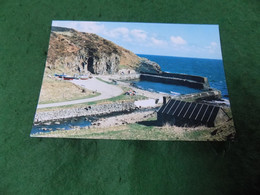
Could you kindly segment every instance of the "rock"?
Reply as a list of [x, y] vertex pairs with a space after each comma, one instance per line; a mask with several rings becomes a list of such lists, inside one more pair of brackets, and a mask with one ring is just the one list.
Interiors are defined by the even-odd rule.
[[156, 73], [160, 72], [160, 66], [156, 63], [149, 60], [145, 58], [141, 58], [136, 55], [132, 52], [124, 48], [119, 46], [112, 42], [92, 33], [79, 32], [73, 29], [68, 28], [56, 27], [52, 27], [52, 30], [50, 38], [49, 45], [48, 56], [46, 64], [46, 72], [54, 70], [61, 72], [77, 74], [113, 74], [118, 72], [120, 68], [118, 67], [124, 67], [128, 70], [127, 73], [130, 74], [134, 73], [134, 70], [146, 72]]
[[73, 108], [61, 109], [53, 111], [49, 111], [39, 112], [36, 113], [34, 121], [40, 123], [46, 123], [44, 124], [49, 125], [52, 123], [48, 121], [68, 119], [74, 118], [76, 121], [75, 117], [82, 117], [103, 115], [107, 113], [112, 113], [121, 112], [125, 111], [130, 110], [130, 111], [135, 109], [135, 105], [134, 102], [127, 102], [125, 103], [113, 103], [100, 105], [96, 105], [90, 106], [86, 108]]
[[140, 62], [138, 68], [137, 66], [136, 71], [140, 72], [149, 73], [160, 73], [161, 71], [161, 69], [159, 65], [155, 62], [149, 60], [145, 58], [140, 58]]
[[226, 137], [226, 140], [230, 141], [228, 140], [233, 140], [234, 138], [234, 134], [232, 133], [230, 134]]
[[45, 122], [44, 125], [51, 125], [51, 122]]
[[84, 74], [84, 73], [103, 74], [112, 74], [116, 73], [119, 69], [120, 60], [122, 59], [125, 64], [126, 58], [134, 58], [138, 59], [139, 57], [127, 50], [95, 34], [91, 33], [87, 33], [79, 32], [73, 29], [57, 27], [52, 27], [52, 32], [51, 32], [48, 55], [46, 66], [47, 69], [55, 69], [64, 70], [64, 72], [69, 72]]
[[217, 134], [218, 130], [217, 128], [216, 130], [212, 131], [211, 134], [213, 136]]

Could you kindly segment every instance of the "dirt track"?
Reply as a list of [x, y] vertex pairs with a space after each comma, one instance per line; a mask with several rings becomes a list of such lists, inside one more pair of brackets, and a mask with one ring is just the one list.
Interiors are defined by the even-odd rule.
[[40, 104], [36, 107], [38, 108], [42, 108], [55, 107], [68, 105], [77, 104], [83, 103], [90, 102], [107, 99], [121, 95], [123, 92], [123, 90], [119, 87], [114, 85], [108, 84], [99, 80], [94, 77], [94, 78], [87, 80], [76, 80], [70, 81], [75, 84], [83, 87], [87, 89], [101, 93], [102, 94], [96, 97], [83, 99], [70, 101], [60, 102], [56, 103], [44, 104]]

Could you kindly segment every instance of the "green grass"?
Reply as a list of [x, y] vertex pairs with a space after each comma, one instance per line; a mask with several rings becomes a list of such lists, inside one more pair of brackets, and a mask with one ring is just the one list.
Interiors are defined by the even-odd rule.
[[211, 129], [199, 130], [198, 129], [193, 131], [183, 128], [181, 133], [174, 131], [175, 128], [171, 129], [163, 127], [147, 126], [136, 123], [133, 124], [129, 124], [124, 126], [118, 126], [114, 128], [105, 129], [101, 132], [94, 132], [100, 130], [93, 128], [89, 129], [71, 130], [70, 131], [62, 130], [46, 133], [39, 134], [33, 136], [39, 137], [43, 136], [50, 137], [61, 137], [72, 138], [93, 139], [106, 139], [129, 140], [175, 140], [198, 141], [223, 141], [225, 137], [221, 138], [210, 136]]
[[121, 94], [123, 95], [118, 96], [108, 99], [109, 101], [114, 102], [125, 100], [127, 101], [134, 100], [134, 101], [139, 100], [147, 99], [146, 97], [141, 95], [137, 95], [133, 96], [127, 95]]
[[121, 95], [111, 98], [103, 100], [96, 101], [84, 103], [78, 104], [69, 105], [56, 107], [46, 108], [41, 108], [36, 110], [43, 111], [48, 111], [60, 109], [72, 108], [85, 107], [83, 106], [95, 105], [107, 103], [113, 103], [121, 101], [132, 101], [148, 99], [145, 96], [139, 95], [132, 96], [128, 95], [121, 94]]
[[78, 100], [84, 99], [91, 98], [101, 95], [101, 93], [95, 92], [95, 94], [91, 94], [84, 97], [77, 97], [69, 99], [65, 99], [58, 101], [45, 101], [39, 102], [39, 104], [43, 104], [56, 103], [69, 101]]
[[[120, 139], [122, 133], [126, 131], [127, 130], [120, 130], [118, 131], [111, 131], [103, 133], [93, 133], [85, 135], [86, 137], [84, 138], [101, 138], [105, 139], [103, 138], [108, 139]], [[72, 138], [82, 138], [82, 136], [73, 135]]]
[[96, 77], [96, 79], [105, 83], [113, 85], [117, 85], [113, 82], [109, 82], [102, 79], [98, 77]]
[[128, 69], [129, 67], [129, 66], [121, 64], [119, 66], [119, 70], [122, 69]]
[[[175, 140], [198, 141], [207, 141], [209, 140], [214, 141], [218, 141], [216, 140], [222, 141], [226, 139], [223, 135], [212, 136], [210, 133], [216, 128], [208, 128], [203, 126], [194, 128], [190, 127], [162, 126], [164, 127], [156, 126], [151, 126], [138, 123], [133, 123], [131, 124], [117, 126], [106, 128], [84, 128], [68, 131], [64, 130], [54, 131], [49, 133], [39, 134], [34, 136], [61, 137], [73, 138], [94, 139], [106, 139], [129, 140]], [[144, 121], [156, 121], [156, 116], [148, 118]], [[224, 125], [223, 127], [217, 127], [224, 129]]]
[[209, 132], [209, 129], [205, 130], [198, 130], [190, 131], [184, 134], [183, 137], [184, 140], [195, 140], [199, 141], [200, 140], [204, 137], [205, 139], [207, 139], [206, 137], [210, 136], [210, 134], [208, 134], [212, 131]]

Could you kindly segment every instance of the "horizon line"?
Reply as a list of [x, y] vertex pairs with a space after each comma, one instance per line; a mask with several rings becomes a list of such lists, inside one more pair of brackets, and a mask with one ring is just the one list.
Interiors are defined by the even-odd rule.
[[202, 59], [217, 60], [222, 60], [223, 62], [223, 59], [221, 58], [209, 58], [195, 57], [180, 56], [176, 56], [162, 55], [148, 54], [146, 54], [134, 53], [137, 55], [144, 55], [159, 56], [170, 57], [185, 58], [189, 58]]

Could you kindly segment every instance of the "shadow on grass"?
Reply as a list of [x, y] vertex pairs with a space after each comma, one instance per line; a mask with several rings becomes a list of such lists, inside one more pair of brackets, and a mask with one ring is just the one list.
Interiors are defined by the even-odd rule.
[[148, 126], [157, 126], [158, 127], [162, 125], [159, 125], [158, 121], [156, 120], [151, 120], [149, 121], [141, 121], [136, 123], [141, 125]]

